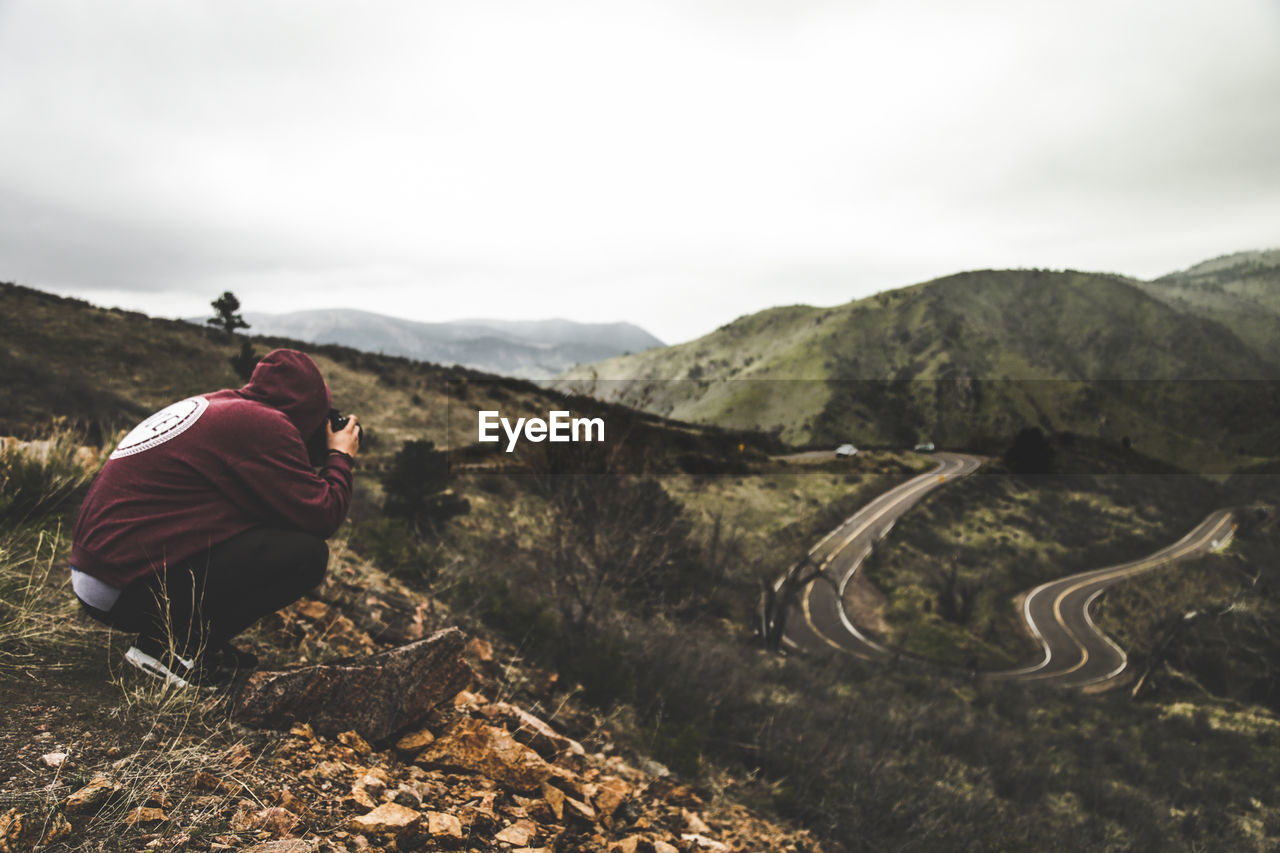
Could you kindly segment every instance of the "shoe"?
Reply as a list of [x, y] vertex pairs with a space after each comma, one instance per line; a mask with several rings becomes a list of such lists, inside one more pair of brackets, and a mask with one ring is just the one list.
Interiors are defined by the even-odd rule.
[[164, 681], [168, 684], [186, 688], [195, 685], [197, 670], [195, 657], [184, 657], [169, 649], [165, 642], [152, 637], [140, 635], [136, 642], [126, 651], [125, 661], [147, 674]]
[[210, 640], [209, 647], [206, 651], [205, 657], [206, 663], [216, 668], [227, 669], [237, 673], [244, 673], [258, 668], [259, 660], [255, 654], [241, 649], [224, 640]]
[[165, 640], [142, 635], [125, 653], [126, 661], [142, 671], [171, 685], [184, 688], [195, 687], [205, 690], [216, 690], [231, 684], [238, 672], [248, 672], [257, 662], [256, 656], [236, 649], [228, 644], [221, 644], [217, 651], [205, 649], [195, 654], [187, 652], [185, 656], [171, 650]]

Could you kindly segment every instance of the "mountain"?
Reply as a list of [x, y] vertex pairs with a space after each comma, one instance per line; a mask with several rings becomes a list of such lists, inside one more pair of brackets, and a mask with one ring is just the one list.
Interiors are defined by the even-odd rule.
[[[259, 356], [280, 345], [304, 350], [316, 361], [331, 390], [335, 407], [360, 416], [365, 433], [361, 451], [362, 466], [374, 472], [386, 466], [406, 440], [425, 440], [452, 451], [458, 464], [527, 462], [525, 448], [510, 458], [499, 444], [477, 444], [477, 411], [494, 409], [512, 417], [546, 417], [551, 410], [572, 410], [574, 414], [608, 420], [607, 459], [617, 472], [740, 466], [746, 458], [782, 450], [772, 438], [666, 422], [654, 416], [589, 399], [573, 399], [534, 382], [334, 345], [249, 335], [232, 338], [216, 329], [109, 308], [0, 281], [0, 436], [43, 437], [53, 421], [83, 434], [87, 443], [98, 445], [174, 400], [216, 389], [239, 387], [245, 380], [233, 370], [232, 359], [247, 342]], [[578, 464], [575, 455], [545, 453], [545, 467]]]
[[1266, 251], [1251, 251], [1222, 256], [1148, 282], [1136, 283], [1145, 292], [1178, 310], [1218, 321], [1229, 327], [1241, 338], [1273, 361], [1280, 361], [1280, 248]]
[[829, 308], [790, 305], [745, 316], [695, 341], [579, 367], [564, 374], [560, 386], [684, 420], [775, 431], [792, 443], [910, 444], [928, 438], [943, 446], [994, 450], [1026, 426], [1072, 431], [1125, 442], [1158, 457], [1188, 462], [1187, 453], [1233, 469], [1245, 457], [1270, 455], [1279, 438], [1273, 417], [1280, 408], [1271, 380], [1280, 376], [1277, 361], [1216, 320], [1176, 308], [1125, 277], [1069, 271], [993, 270], [962, 273]]
[[559, 319], [534, 321], [469, 320], [438, 323], [418, 322], [365, 311], [329, 309], [301, 311], [282, 314], [246, 313], [245, 318], [254, 334], [285, 337], [319, 344], [337, 344], [363, 350], [449, 365], [456, 364], [486, 372], [531, 379], [551, 378], [573, 365], [662, 346], [662, 341], [630, 323], [588, 324]]
[[[0, 849], [140, 849], [157, 836], [239, 849], [301, 849], [367, 847], [481, 849], [752, 850], [934, 849], [940, 837], [977, 849], [1166, 848], [1171, 837], [1205, 849], [1265, 849], [1280, 827], [1280, 808], [1264, 795], [1280, 760], [1276, 719], [1274, 517], [1252, 514], [1224, 553], [1107, 593], [1099, 624], [1120, 639], [1142, 681], [1142, 702], [1032, 689], [910, 663], [890, 668], [825, 656], [766, 656], [745, 641], [763, 587], [833, 525], [928, 460], [894, 452], [805, 465], [756, 457], [742, 476], [665, 476], [649, 467], [646, 478], [511, 476], [499, 465], [451, 466], [471, 512], [425, 537], [380, 510], [378, 478], [405, 440], [427, 438], [457, 448], [475, 440], [476, 408], [526, 413], [581, 406], [531, 383], [329, 345], [300, 345], [314, 356], [343, 410], [359, 412], [366, 426], [352, 515], [331, 541], [331, 568], [322, 587], [240, 637], [270, 668], [352, 660], [461, 622], [475, 638], [466, 646], [477, 680], [399, 741], [299, 724], [286, 732], [232, 726], [222, 702], [146, 684], [104, 664], [106, 634], [94, 639], [72, 615], [64, 561], [74, 515], [21, 517], [19, 528], [0, 530], [0, 735], [7, 802], [0, 810]], [[1001, 582], [1064, 568], [1115, 546], [1136, 557], [1215, 495], [1210, 485], [1176, 477], [1107, 486], [977, 476], [940, 490], [876, 549], [893, 631], [963, 662], [1016, 612]], [[244, 338], [0, 283], [0, 431], [46, 438], [94, 423], [98, 444], [174, 398], [239, 383], [229, 364]], [[1018, 358], [964, 337], [998, 308], [1029, 305], [988, 281], [981, 307], [965, 313], [965, 281], [940, 295], [956, 314], [929, 307], [927, 288], [867, 301], [886, 326], [861, 355], [856, 375], [950, 347], [953, 366], [985, 357], [997, 368]], [[761, 360], [799, 351], [814, 328], [849, 373], [839, 329], [877, 331], [871, 317], [852, 320], [835, 309], [781, 309], [733, 326], [773, 346], [725, 365], [771, 375]], [[1152, 366], [1191, 371], [1200, 357], [1227, 371], [1250, 352], [1219, 325], [1202, 321], [1152, 356]], [[14, 495], [64, 493], [75, 442], [47, 465], [0, 453], [0, 517]], [[610, 432], [643, 449], [645, 462], [701, 431], [610, 410]], [[1042, 309], [1064, 319], [1107, 316], [1133, 294], [1069, 280]], [[1167, 306], [1139, 294], [1117, 325], [1168, 322]], [[770, 808], [811, 826], [820, 839], [774, 822]], [[575, 627], [565, 617], [584, 610], [584, 590], [594, 615]], [[1069, 369], [1050, 346], [1044, 371]], [[945, 593], [972, 621], [945, 614]], [[959, 340], [930, 341], [954, 321]], [[714, 358], [738, 358], [730, 339]], [[247, 338], [259, 351], [282, 342]], [[1121, 471], [1131, 457], [1110, 446]]]

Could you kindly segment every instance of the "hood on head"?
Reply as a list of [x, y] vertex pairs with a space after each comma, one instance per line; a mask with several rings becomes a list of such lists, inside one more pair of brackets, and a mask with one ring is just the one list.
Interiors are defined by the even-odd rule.
[[266, 404], [282, 411], [298, 429], [304, 440], [320, 428], [327, 416], [331, 403], [330, 392], [313, 360], [304, 353], [289, 349], [278, 349], [269, 353], [259, 361], [248, 383], [239, 391], [244, 398]]

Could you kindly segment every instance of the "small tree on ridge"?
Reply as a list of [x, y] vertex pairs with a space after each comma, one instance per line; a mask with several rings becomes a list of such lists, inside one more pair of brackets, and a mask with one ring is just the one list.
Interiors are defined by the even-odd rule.
[[205, 321], [209, 325], [220, 327], [229, 335], [233, 334], [237, 329], [248, 329], [249, 325], [238, 312], [241, 306], [237, 297], [231, 291], [226, 291], [217, 299], [210, 303], [217, 315], [209, 318]]

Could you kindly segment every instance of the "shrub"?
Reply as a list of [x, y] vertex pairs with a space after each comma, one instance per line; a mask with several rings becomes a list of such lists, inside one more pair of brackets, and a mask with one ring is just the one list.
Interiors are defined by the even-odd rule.
[[71, 599], [53, 579], [65, 580], [65, 543], [60, 520], [49, 516], [68, 507], [74, 494], [90, 479], [91, 471], [77, 462], [78, 436], [58, 426], [49, 439], [10, 446], [0, 453], [0, 676], [13, 675], [31, 662], [35, 645], [48, 642], [65, 631]]
[[6, 447], [0, 454], [0, 526], [11, 526], [35, 519], [64, 507], [73, 494], [91, 478], [93, 472], [76, 461], [76, 453], [79, 447], [78, 436], [68, 430], [60, 429], [47, 439]]
[[428, 532], [438, 533], [440, 527], [452, 518], [470, 512], [469, 502], [448, 490], [452, 479], [449, 470], [447, 453], [435, 449], [433, 442], [425, 440], [410, 440], [396, 453], [390, 471], [384, 476], [383, 485], [385, 493], [384, 511], [390, 516], [404, 520], [421, 536]]

